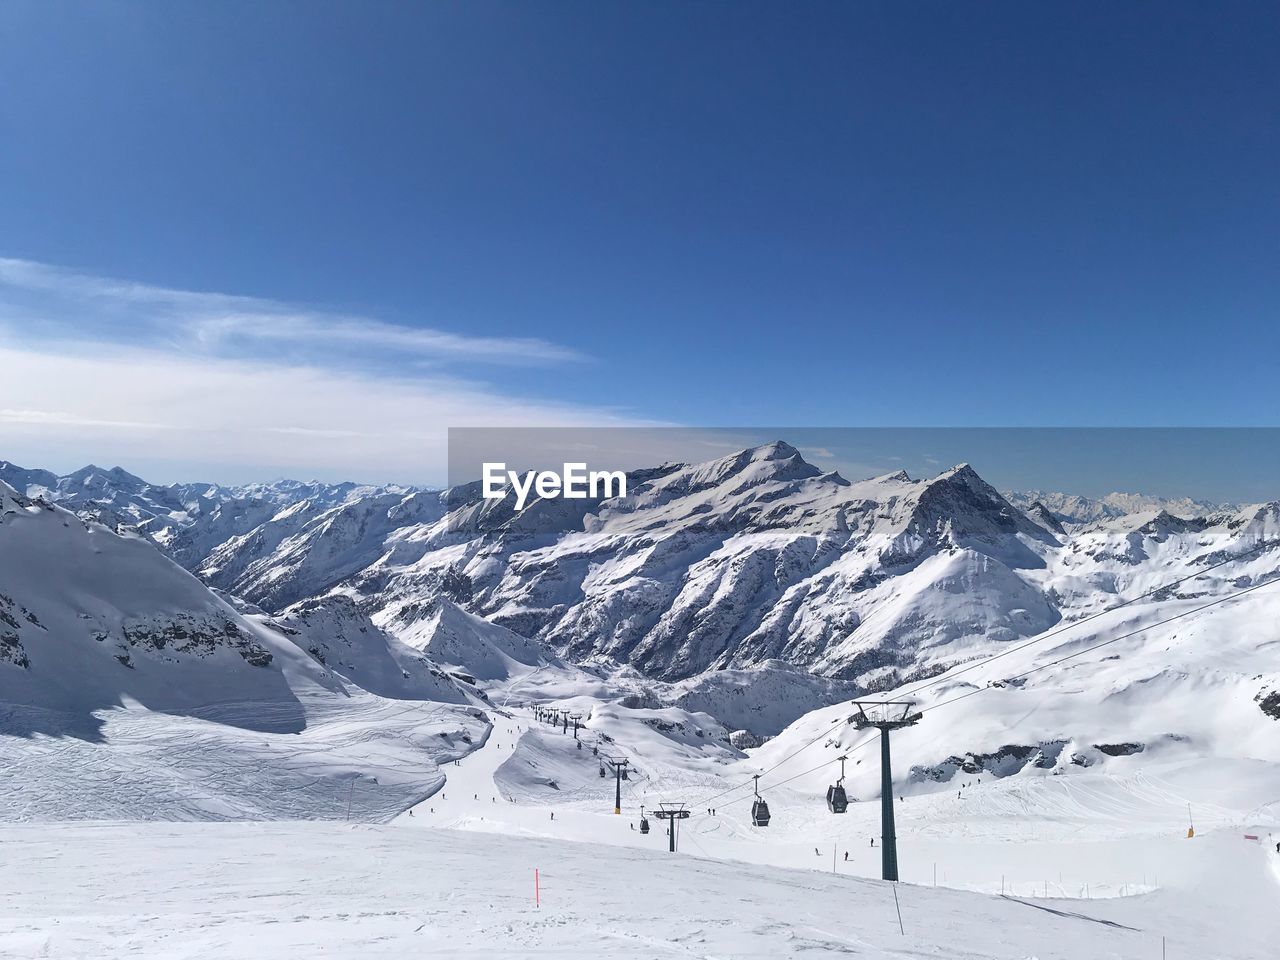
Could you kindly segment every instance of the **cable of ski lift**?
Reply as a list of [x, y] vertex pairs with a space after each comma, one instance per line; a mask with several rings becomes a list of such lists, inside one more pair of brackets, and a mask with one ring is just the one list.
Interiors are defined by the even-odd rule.
[[[790, 760], [820, 740], [828, 736], [838, 726], [849, 723], [848, 718], [838, 718], [814, 738], [770, 767], [761, 772], [760, 776], [765, 776]], [[701, 807], [720, 797], [752, 785], [752, 780], [727, 788], [700, 801], [697, 805]]]
[[[1211, 571], [1230, 563], [1244, 559], [1276, 546], [1277, 542], [1264, 540], [1253, 547], [1211, 565], [1193, 574], [1189, 574], [1139, 595], [1117, 603], [1100, 611], [1030, 639], [1014, 647], [994, 653], [953, 670], [949, 670], [897, 695], [912, 696], [921, 691], [1020, 651], [1053, 638], [1141, 600], [1172, 589], [1190, 580], [1196, 579]], [[1213, 602], [1140, 629], [1107, 642], [1123, 639], [1144, 629], [1165, 624], [1181, 617], [1245, 594], [1274, 581], [1266, 581]], [[842, 723], [848, 722], [846, 718], [835, 721], [822, 733], [773, 765], [761, 772], [760, 776], [766, 776], [808, 748], [828, 734], [832, 728]], [[701, 801], [698, 806], [712, 800], [751, 786], [754, 781], [748, 781], [730, 787]], [[930, 706], [930, 711], [935, 710], [952, 700]], [[1062, 661], [1055, 661], [1043, 666], [1050, 666]], [[969, 691], [964, 696], [972, 696], [975, 691]], [[853, 746], [848, 752], [858, 748]], [[859, 747], [870, 741], [864, 741]]]
[[1139, 601], [1173, 589], [1191, 580], [1197, 579], [1218, 568], [1262, 552], [1272, 547], [1280, 546], [1280, 542], [1263, 540], [1255, 546], [1202, 569], [1138, 595], [1116, 603], [1086, 617], [1052, 629], [1045, 633], [1029, 639], [1017, 645], [997, 652], [926, 680], [914, 688], [895, 692], [895, 696], [912, 697], [919, 692], [1036, 644], [1046, 641]]
[[[1139, 627], [1124, 634], [1105, 640], [1051, 661], [1033, 667], [1023, 672], [1001, 679], [1002, 683], [1020, 679], [1136, 635], [1241, 597], [1267, 586], [1280, 583], [1280, 577], [1251, 586], [1156, 622]], [[977, 687], [928, 707], [930, 713], [949, 705], [989, 690], [999, 688], [996, 683], [990, 683], [986, 686]], [[809, 769], [763, 788], [757, 788], [757, 793], [764, 793], [824, 768], [839, 758], [833, 758], [822, 762]], [[879, 735], [874, 735], [845, 750], [846, 756], [876, 741]], [[724, 802], [725, 807], [753, 798], [752, 794]]]

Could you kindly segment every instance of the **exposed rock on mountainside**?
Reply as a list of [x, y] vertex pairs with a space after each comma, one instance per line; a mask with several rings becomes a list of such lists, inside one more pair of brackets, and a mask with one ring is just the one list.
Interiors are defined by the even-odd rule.
[[[483, 500], [477, 483], [444, 492], [282, 482], [232, 490], [205, 484], [154, 487], [123, 471], [89, 468], [64, 478], [23, 470], [21, 478], [70, 502], [99, 504], [141, 518], [138, 526], [207, 582], [270, 611], [328, 594], [347, 598], [362, 617], [413, 647], [441, 646], [468, 676], [466, 660], [488, 661], [486, 630], [505, 627], [503, 643], [534, 642], [543, 653], [583, 663], [632, 665], [652, 678], [692, 682], [710, 669], [715, 679], [674, 694], [728, 713], [734, 725], [762, 732], [789, 720], [786, 696], [771, 696], [771, 717], [738, 715], [733, 690], [746, 687], [733, 670], [763, 682], [762, 668], [772, 664], [771, 692], [793, 691], [794, 703], [898, 685], [1035, 634], [1269, 540], [1280, 546], [1276, 503], [1234, 512], [1186, 513], [1195, 503], [1116, 495], [1095, 502], [1053, 494], [1002, 496], [966, 464], [921, 481], [900, 473], [853, 482], [808, 464], [794, 448], [780, 441], [702, 464], [671, 464], [630, 474], [629, 497], [602, 501], [535, 500], [517, 514], [508, 501]], [[850, 681], [847, 690], [809, 690], [780, 680], [790, 668], [797, 677]], [[442, 639], [471, 616], [466, 634], [480, 654]], [[1275, 554], [1238, 577], [1274, 576]], [[1136, 505], [1153, 507], [1143, 514], [1120, 512]]]
[[438, 593], [447, 569], [461, 572], [469, 581], [469, 608], [519, 634], [544, 640], [575, 660], [606, 657], [666, 679], [691, 677], [710, 667], [754, 667], [776, 658], [824, 673], [883, 684], [917, 669], [918, 649], [977, 637], [1010, 639], [1043, 629], [1059, 618], [1052, 603], [1016, 571], [1044, 567], [1041, 551], [1057, 544], [1052, 534], [1010, 506], [967, 465], [918, 483], [898, 474], [856, 483], [816, 469], [787, 444], [775, 443], [704, 464], [670, 467], [632, 488], [629, 497], [604, 503], [581, 524], [557, 531], [543, 523], [515, 523], [556, 505], [538, 501], [513, 520], [478, 536], [444, 521], [394, 533], [385, 555], [344, 586], [367, 607], [386, 611], [392, 630], [397, 609]]

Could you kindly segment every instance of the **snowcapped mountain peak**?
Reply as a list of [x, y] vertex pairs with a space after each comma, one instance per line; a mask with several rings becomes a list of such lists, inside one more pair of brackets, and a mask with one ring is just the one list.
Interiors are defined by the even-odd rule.
[[941, 534], [954, 545], [962, 545], [966, 539], [977, 539], [987, 542], [1019, 534], [1037, 541], [1052, 540], [1052, 535], [1015, 508], [968, 464], [960, 464], [929, 480], [922, 481], [907, 527], [908, 532], [920, 534]]
[[1058, 536], [1065, 536], [1067, 532], [1057, 518], [1044, 504], [1037, 500], [1023, 511], [1032, 520]]
[[798, 449], [782, 440], [777, 440], [743, 451], [750, 454], [752, 459], [760, 460], [789, 459], [799, 455]]
[[0, 516], [27, 508], [31, 502], [6, 482], [0, 479]]
[[149, 485], [145, 481], [120, 467], [104, 468], [90, 464], [62, 478], [68, 487], [82, 487], [92, 489], [116, 488], [137, 491]]
[[6, 483], [18, 493], [30, 496], [37, 496], [52, 492], [56, 489], [59, 479], [57, 475], [49, 471], [40, 469], [26, 469], [7, 460], [0, 460], [0, 482]]
[[651, 481], [650, 488], [671, 494], [685, 496], [717, 488], [724, 493], [739, 492], [765, 483], [801, 480], [820, 476], [823, 472], [807, 462], [794, 447], [781, 441], [743, 450], [719, 459], [699, 464], [685, 465]]
[[[142, 497], [169, 491], [178, 503], [172, 514], [147, 522], [142, 529], [211, 585], [279, 614], [286, 606], [337, 591], [355, 599], [360, 617], [420, 651], [434, 636], [464, 672], [468, 656], [457, 638], [508, 648], [518, 639], [579, 661], [624, 663], [666, 681], [692, 677], [708, 669], [755, 669], [773, 660], [880, 688], [969, 656], [985, 645], [1030, 636], [1055, 624], [1073, 604], [1086, 608], [1123, 591], [1143, 566], [1206, 553], [1210, 542], [1269, 540], [1280, 536], [1280, 513], [1274, 505], [1189, 521], [1163, 506], [1067, 531], [1052, 504], [1041, 501], [1012, 503], [965, 462], [918, 481], [902, 470], [854, 483], [806, 462], [797, 447], [778, 440], [705, 462], [631, 471], [629, 496], [603, 501], [536, 501], [517, 515], [506, 501], [481, 500], [476, 482], [443, 493], [277, 481], [241, 498], [211, 487], [147, 488]], [[355, 638], [366, 625], [336, 606], [293, 612], [334, 635]], [[190, 492], [215, 494], [200, 503]], [[505, 634], [489, 637], [486, 622]]]
[[548, 668], [563, 669], [565, 665], [555, 654], [540, 643], [525, 638], [506, 628], [469, 613], [448, 599], [442, 597], [427, 611], [415, 605], [400, 608], [379, 619], [388, 627], [397, 627], [397, 633], [408, 646], [457, 671], [470, 682], [508, 680]]

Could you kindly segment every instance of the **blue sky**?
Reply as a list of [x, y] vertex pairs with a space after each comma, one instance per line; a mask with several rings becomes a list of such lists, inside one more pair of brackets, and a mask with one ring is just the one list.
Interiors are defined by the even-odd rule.
[[1, 457], [58, 467], [107, 458], [168, 478], [292, 473], [414, 480], [435, 470], [447, 425], [535, 422], [860, 425], [1275, 425], [1280, 289], [1280, 10], [1267, 3], [986, 4], [922, 3], [8, 3], [0, 16], [0, 365]]

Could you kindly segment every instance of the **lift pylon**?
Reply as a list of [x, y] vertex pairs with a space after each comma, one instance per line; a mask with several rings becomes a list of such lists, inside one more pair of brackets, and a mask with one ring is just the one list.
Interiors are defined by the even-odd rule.
[[881, 735], [882, 871], [883, 879], [895, 881], [899, 880], [893, 802], [893, 786], [890, 749], [890, 731], [917, 724], [923, 715], [914, 709], [916, 703], [909, 701], [855, 701], [856, 714], [849, 719], [857, 729], [878, 729]]
[[614, 813], [619, 816], [621, 812], [621, 782], [630, 760], [622, 757], [607, 757], [606, 762], [613, 768], [615, 775], [615, 804]]
[[658, 810], [651, 812], [654, 817], [661, 820], [666, 820], [668, 824], [669, 852], [676, 853], [677, 845], [677, 824], [679, 820], [688, 819], [690, 815], [689, 811], [683, 804], [660, 802]]

